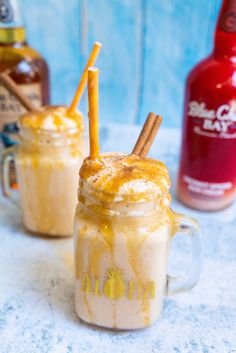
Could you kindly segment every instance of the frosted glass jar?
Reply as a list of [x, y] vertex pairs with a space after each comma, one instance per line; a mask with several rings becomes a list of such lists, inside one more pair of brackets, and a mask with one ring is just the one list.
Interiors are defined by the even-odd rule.
[[[144, 199], [136, 202], [133, 196], [131, 201], [128, 195], [122, 200], [93, 187], [84, 180], [80, 180], [79, 200], [75, 217], [74, 234], [76, 278], [75, 283], [75, 295], [76, 311], [79, 317], [89, 323], [109, 328], [122, 329], [136, 329], [145, 327], [154, 323], [161, 314], [164, 295], [186, 291], [193, 287], [198, 281], [201, 267], [201, 242], [197, 222], [191, 218], [172, 212], [169, 207], [169, 195], [152, 199], [151, 195], [143, 195]], [[175, 278], [167, 274], [167, 268], [171, 238], [178, 232], [184, 233], [192, 239], [193, 256], [191, 265], [185, 275]]]
[[73, 221], [77, 200], [77, 192], [79, 176], [79, 169], [87, 152], [87, 145], [85, 141], [84, 132], [75, 128], [69, 128], [62, 131], [50, 131], [24, 126], [20, 123], [20, 142], [18, 146], [9, 149], [3, 154], [2, 161], [2, 180], [3, 192], [5, 196], [11, 198], [14, 202], [14, 196], [9, 185], [9, 168], [13, 159], [15, 162], [19, 187], [20, 201], [24, 225], [31, 232], [53, 236], [71, 236], [73, 232]]

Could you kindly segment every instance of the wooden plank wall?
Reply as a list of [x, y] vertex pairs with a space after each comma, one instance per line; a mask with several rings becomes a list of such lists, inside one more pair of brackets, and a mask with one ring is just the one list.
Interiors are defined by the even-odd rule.
[[[103, 44], [103, 49], [97, 64], [100, 69], [100, 115], [102, 121], [110, 121], [124, 123], [141, 123], [150, 110], [162, 113], [165, 119], [165, 126], [177, 127], [181, 125], [182, 106], [184, 91], [184, 81], [188, 72], [195, 63], [208, 54], [211, 50], [213, 33], [216, 17], [220, 4], [220, 0], [73, 0], [42, 0], [38, 1], [22, 0], [23, 7], [30, 43], [42, 52], [50, 64], [52, 79], [52, 95], [53, 103], [69, 103], [71, 99], [90, 49], [94, 40], [100, 40]], [[87, 111], [86, 94], [80, 106], [85, 114]]]

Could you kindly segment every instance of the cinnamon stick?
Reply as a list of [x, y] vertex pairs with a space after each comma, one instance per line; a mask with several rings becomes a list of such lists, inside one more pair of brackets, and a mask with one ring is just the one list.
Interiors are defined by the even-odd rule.
[[0, 76], [0, 80], [1, 82], [8, 90], [10, 92], [17, 98], [27, 111], [36, 111], [38, 110], [34, 105], [22, 91], [18, 86], [11, 78], [8, 74], [4, 73], [1, 73]]
[[162, 122], [162, 117], [160, 116], [156, 116], [156, 118], [153, 124], [153, 126], [147, 139], [145, 144], [144, 144], [142, 149], [139, 155], [141, 156], [139, 157], [145, 158], [149, 151], [152, 145], [158, 131]]
[[139, 155], [142, 149], [143, 145], [147, 139], [149, 135], [153, 125], [154, 119], [155, 121], [155, 114], [151, 112], [148, 115], [141, 131], [137, 141], [133, 149], [132, 154], [134, 154]]
[[153, 113], [149, 113], [138, 139], [132, 152], [132, 154], [135, 154], [143, 158], [145, 158], [149, 151], [157, 133], [162, 122], [162, 117], [158, 115], [157, 116]]

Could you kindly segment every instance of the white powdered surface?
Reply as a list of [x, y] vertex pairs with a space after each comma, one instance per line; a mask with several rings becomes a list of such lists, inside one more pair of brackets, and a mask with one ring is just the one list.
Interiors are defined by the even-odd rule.
[[[232, 353], [236, 351], [236, 205], [218, 213], [206, 213], [190, 210], [181, 205], [174, 199], [172, 205], [174, 210], [197, 218], [200, 222], [203, 235], [203, 244], [205, 256], [203, 271], [199, 284], [189, 292], [165, 299], [162, 317], [155, 325], [147, 329], [130, 332], [114, 332], [97, 328], [84, 324], [76, 317], [74, 305], [73, 244], [71, 239], [57, 239], [51, 240], [30, 235], [26, 232], [21, 224], [20, 213], [18, 209], [0, 198], [0, 234], [1, 238], [0, 255], [0, 353], [157, 353]], [[178, 158], [176, 154], [179, 148], [179, 133], [172, 130], [161, 129], [157, 140], [151, 151], [150, 156], [161, 160], [166, 163], [174, 180], [176, 174]], [[101, 129], [102, 151], [119, 151], [130, 153], [139, 132], [138, 128], [116, 127]], [[175, 238], [173, 246], [174, 250], [171, 254], [171, 266], [175, 273], [184, 269], [189, 259], [189, 245], [183, 234]]]

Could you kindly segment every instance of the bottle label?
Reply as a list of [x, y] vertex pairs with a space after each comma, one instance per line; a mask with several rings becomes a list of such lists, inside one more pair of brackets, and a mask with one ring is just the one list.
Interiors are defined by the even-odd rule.
[[195, 134], [214, 138], [229, 139], [236, 139], [236, 101], [233, 100], [229, 103], [223, 104], [216, 108], [218, 109], [212, 109], [207, 107], [206, 103], [193, 100], [188, 103], [188, 116], [192, 118], [193, 127], [193, 131]]
[[[16, 123], [20, 115], [24, 114], [26, 111], [25, 109], [14, 95], [11, 94], [4, 86], [0, 85], [0, 129], [2, 129], [4, 125], [9, 124]], [[23, 84], [18, 86], [26, 96], [32, 101], [36, 108], [39, 108], [42, 104], [41, 83], [33, 83], [31, 84]]]
[[[202, 94], [198, 97], [192, 97], [186, 107], [186, 113], [187, 117], [185, 131], [185, 138], [183, 142], [182, 148], [180, 172], [180, 182], [179, 187], [186, 200], [191, 200], [194, 194], [196, 204], [205, 200], [217, 202], [214, 207], [220, 207], [231, 200], [236, 190], [236, 155], [235, 151], [236, 143], [236, 100], [233, 93], [232, 95], [220, 97], [208, 94], [204, 100], [200, 98]], [[204, 208], [202, 203], [200, 208]]]
[[219, 183], [202, 181], [198, 179], [193, 178], [188, 175], [183, 175], [183, 181], [186, 185], [187, 189], [191, 192], [209, 197], [222, 197], [228, 192], [232, 191], [232, 190], [234, 186], [232, 182], [231, 181]]
[[14, 16], [12, 7], [9, 1], [10, 0], [0, 0], [0, 21], [3, 23], [8, 23], [13, 21], [13, 18]]
[[220, 19], [220, 25], [221, 29], [225, 32], [236, 32], [236, 1], [234, 0], [228, 0], [225, 10], [222, 15]]

